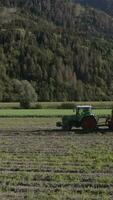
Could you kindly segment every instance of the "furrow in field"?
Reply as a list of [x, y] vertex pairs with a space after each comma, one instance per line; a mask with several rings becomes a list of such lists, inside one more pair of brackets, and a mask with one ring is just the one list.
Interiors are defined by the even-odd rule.
[[[20, 185], [20, 187], [24, 186], [22, 187], [32, 188], [32, 189], [36, 187], [36, 188], [40, 187], [41, 189], [41, 187], [48, 188], [71, 188], [75, 189], [73, 188], [80, 188], [78, 189], [86, 188], [84, 189], [88, 188], [99, 189], [97, 188], [102, 189], [106, 188], [110, 190], [111, 190], [113, 186], [113, 182], [112, 184], [103, 183], [87, 182], [82, 182], [78, 183], [74, 182], [70, 183], [68, 182], [64, 183], [66, 182], [54, 182], [50, 180], [51, 181], [43, 180], [39, 179], [41, 180], [37, 181], [39, 180], [35, 181], [30, 181], [30, 183], [23, 181], [25, 182], [20, 182], [16, 183], [16, 186], [19, 187]], [[12, 182], [14, 181], [10, 182], [7, 180], [6, 183], [7, 186], [8, 184], [9, 182], [10, 184], [10, 186], [8, 186], [10, 188], [14, 186], [15, 188], [15, 183]], [[0, 187], [2, 187], [2, 183], [0, 180], [0, 185], [1, 185]]]

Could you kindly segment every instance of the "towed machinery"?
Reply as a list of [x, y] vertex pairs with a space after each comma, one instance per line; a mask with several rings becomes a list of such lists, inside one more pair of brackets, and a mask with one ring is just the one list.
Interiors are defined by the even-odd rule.
[[99, 126], [104, 127], [102, 126], [106, 126], [110, 129], [113, 130], [113, 112], [112, 110], [112, 115], [106, 118], [104, 125], [103, 123], [100, 124], [98, 123], [99, 119], [92, 111], [92, 106], [86, 105], [84, 106], [76, 106], [76, 113], [75, 115], [67, 116], [63, 116], [62, 118], [62, 122], [57, 122], [57, 124], [55, 124], [59, 127], [62, 127], [63, 130], [70, 130], [74, 127], [79, 128], [81, 127], [84, 130], [96, 130]]
[[106, 123], [110, 130], [113, 130], [113, 108], [112, 111], [111, 116], [110, 116], [106, 119]]

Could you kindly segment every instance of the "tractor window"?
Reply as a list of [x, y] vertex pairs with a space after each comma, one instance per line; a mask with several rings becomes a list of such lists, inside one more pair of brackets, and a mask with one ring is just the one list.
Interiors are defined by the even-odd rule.
[[81, 108], [79, 112], [80, 114], [80, 115], [84, 113], [84, 110], [82, 109]]
[[77, 109], [76, 110], [76, 115], [81, 115], [83, 111], [83, 110], [79, 108]]
[[90, 114], [90, 109], [84, 109], [83, 112], [83, 114], [87, 115]]
[[86, 108], [82, 107], [84, 108], [77, 108], [76, 111], [76, 115], [89, 115], [91, 113], [91, 109], [90, 108]]
[[79, 109], [76, 109], [76, 115], [79, 115]]
[[79, 112], [80, 115], [89, 115], [90, 114], [90, 110], [88, 109], [81, 109]]

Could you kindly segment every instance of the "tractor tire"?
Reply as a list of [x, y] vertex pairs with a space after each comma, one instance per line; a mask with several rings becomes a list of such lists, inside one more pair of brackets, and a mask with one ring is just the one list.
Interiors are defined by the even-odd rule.
[[62, 128], [64, 131], [71, 131], [72, 127], [69, 125], [63, 125]]
[[81, 123], [83, 130], [92, 131], [96, 129], [97, 127], [97, 122], [94, 116], [90, 116], [83, 118], [82, 123], [82, 125]]
[[109, 120], [111, 121], [108, 121], [108, 126], [109, 130], [113, 130], [113, 120]]

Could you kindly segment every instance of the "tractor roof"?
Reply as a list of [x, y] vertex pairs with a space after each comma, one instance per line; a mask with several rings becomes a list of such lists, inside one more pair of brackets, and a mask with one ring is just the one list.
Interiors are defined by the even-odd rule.
[[78, 108], [87, 108], [85, 109], [89, 108], [93, 108], [92, 107], [91, 105], [81, 105], [83, 106], [79, 105], [75, 107]]

